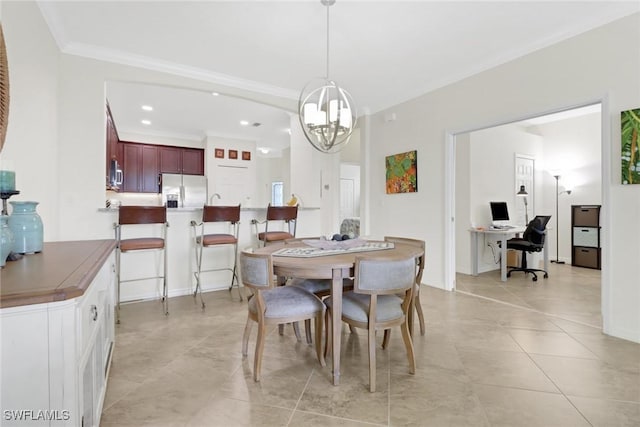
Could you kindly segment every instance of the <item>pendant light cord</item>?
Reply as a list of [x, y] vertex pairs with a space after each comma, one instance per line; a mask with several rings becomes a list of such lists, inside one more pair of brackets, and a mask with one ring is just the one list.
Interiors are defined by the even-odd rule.
[[329, 80], [329, 54], [330, 48], [329, 33], [330, 29], [329, 18], [329, 12], [330, 4], [326, 4], [327, 14], [327, 30], [326, 35], [327, 39], [326, 44], [326, 79]]

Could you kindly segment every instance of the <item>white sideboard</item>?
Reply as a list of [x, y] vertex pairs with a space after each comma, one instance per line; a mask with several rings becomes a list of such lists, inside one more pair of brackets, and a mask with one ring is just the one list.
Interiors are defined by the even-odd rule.
[[98, 426], [101, 415], [114, 340], [115, 260], [114, 240], [45, 243], [42, 253], [26, 256], [20, 260], [7, 263], [1, 274], [0, 322], [1, 344], [0, 357], [1, 379], [0, 396], [1, 418], [0, 425], [39, 426]]

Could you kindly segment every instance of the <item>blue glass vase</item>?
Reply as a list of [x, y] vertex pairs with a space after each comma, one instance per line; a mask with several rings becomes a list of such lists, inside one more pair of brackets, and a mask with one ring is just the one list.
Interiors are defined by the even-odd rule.
[[14, 239], [13, 234], [10, 229], [8, 223], [9, 216], [5, 215], [0, 215], [0, 267], [4, 267], [8, 256], [12, 252], [14, 243]]
[[15, 239], [13, 248], [13, 252], [25, 254], [41, 252], [43, 245], [43, 224], [41, 218], [36, 211], [37, 202], [31, 201], [9, 201], [13, 209], [8, 221], [9, 227]]

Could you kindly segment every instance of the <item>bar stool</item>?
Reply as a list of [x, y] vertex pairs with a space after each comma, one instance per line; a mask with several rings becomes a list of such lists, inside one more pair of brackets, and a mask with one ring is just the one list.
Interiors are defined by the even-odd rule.
[[[196, 288], [194, 292], [194, 299], [199, 292], [202, 307], [204, 310], [205, 304], [202, 295], [201, 273], [207, 272], [228, 270], [232, 272], [231, 283], [229, 287], [230, 293], [235, 284], [238, 289], [241, 302], [242, 300], [242, 295], [240, 291], [237, 273], [237, 249], [239, 232], [240, 216], [240, 205], [234, 206], [209, 206], [205, 205], [203, 208], [202, 222], [199, 224], [192, 220], [190, 225], [194, 228], [195, 240], [196, 270], [194, 273], [196, 280]], [[233, 248], [233, 258], [234, 256], [233, 268], [219, 268], [202, 270], [203, 248], [220, 247], [224, 245], [231, 245]], [[213, 223], [228, 223], [228, 233], [207, 233], [204, 225]]]
[[[252, 220], [252, 224], [254, 225], [258, 241], [263, 243], [263, 247], [269, 243], [278, 242], [282, 243], [284, 240], [295, 238], [297, 221], [298, 205], [292, 206], [272, 206], [270, 203], [267, 208], [266, 219], [265, 221]], [[273, 231], [273, 228], [280, 222], [283, 230], [286, 226], [286, 230]], [[258, 226], [261, 222], [265, 224], [264, 232], [258, 232]], [[269, 230], [271, 224], [272, 230]]]
[[[163, 287], [162, 298], [165, 315], [168, 315], [167, 254], [167, 228], [170, 226], [166, 219], [166, 207], [148, 206], [120, 206], [118, 223], [114, 224], [116, 241], [117, 245], [116, 250], [117, 305], [117, 323], [120, 323], [120, 291], [121, 283], [154, 279], [163, 279]], [[144, 251], [146, 250], [163, 251], [163, 274], [158, 276], [121, 280], [121, 254], [127, 252]], [[143, 225], [151, 225], [156, 224], [161, 225], [160, 236], [153, 236], [122, 239], [122, 230], [123, 226]]]

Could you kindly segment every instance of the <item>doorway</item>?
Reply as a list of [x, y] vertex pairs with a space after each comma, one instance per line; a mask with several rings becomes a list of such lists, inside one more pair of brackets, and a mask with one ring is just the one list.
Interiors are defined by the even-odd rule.
[[[511, 201], [515, 215], [523, 212], [512, 188], [517, 172], [514, 162], [518, 154], [526, 153], [534, 159], [536, 168], [533, 187], [536, 197], [529, 207], [530, 218], [537, 214], [552, 214], [555, 218], [556, 206], [554, 171], [563, 166], [567, 179], [563, 185], [572, 186], [573, 192], [571, 198], [562, 195], [559, 202], [559, 223], [556, 228], [554, 219], [547, 241], [550, 257], [558, 255], [567, 262], [566, 268], [571, 270], [571, 246], [570, 209], [573, 204], [602, 204], [606, 211], [607, 186], [602, 184], [607, 175], [609, 138], [604, 127], [606, 112], [604, 103], [598, 102], [578, 107], [489, 127], [453, 132], [449, 136], [447, 152], [449, 198], [446, 204], [451, 225], [446, 232], [450, 246], [446, 248], [447, 268], [446, 284], [450, 290], [457, 290], [457, 273], [470, 275], [470, 239], [468, 230], [470, 226], [483, 226], [489, 218], [488, 198], [503, 198]], [[485, 275], [499, 268], [499, 259], [491, 245], [485, 245]], [[518, 133], [526, 134], [530, 145], [523, 150], [521, 146], [510, 146]], [[601, 280], [607, 276], [598, 272], [597, 281], [604, 300], [608, 292], [608, 284]], [[606, 325], [606, 307], [597, 291], [599, 314]], [[560, 141], [568, 136], [577, 141], [591, 140], [590, 145], [582, 143], [577, 147], [570, 145], [578, 142]], [[487, 169], [491, 169], [491, 175], [499, 175], [497, 184], [488, 184]], [[508, 289], [509, 282], [500, 282], [498, 276], [497, 285]], [[474, 170], [483, 172], [485, 176], [480, 179], [474, 175]], [[585, 173], [595, 168], [596, 172], [585, 178]], [[558, 230], [560, 235], [559, 248], [555, 243]], [[504, 137], [504, 146], [499, 143], [499, 136]], [[555, 275], [563, 273], [554, 266]], [[541, 281], [529, 285], [541, 287]], [[505, 159], [509, 159], [512, 166], [505, 165]], [[499, 173], [498, 167], [509, 171]], [[601, 269], [606, 270], [607, 266], [604, 262]], [[537, 143], [543, 148], [535, 149]], [[575, 266], [576, 271], [583, 270]]]

